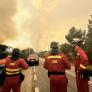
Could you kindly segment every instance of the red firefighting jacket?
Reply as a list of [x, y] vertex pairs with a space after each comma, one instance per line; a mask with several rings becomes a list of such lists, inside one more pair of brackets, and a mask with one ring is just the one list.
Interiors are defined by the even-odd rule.
[[6, 60], [5, 59], [1, 59], [0, 61], [0, 65], [3, 64], [5, 64]]
[[28, 64], [24, 61], [25, 60], [20, 58], [19, 60], [15, 61], [12, 60], [11, 57], [8, 57], [6, 60], [5, 66], [6, 72], [7, 77], [8, 76], [17, 75], [20, 73], [20, 68], [27, 69], [28, 68]]
[[45, 59], [44, 66], [44, 68], [48, 69], [48, 71], [53, 72], [65, 72], [66, 69], [70, 69], [71, 67], [71, 66], [66, 56], [62, 53], [61, 54], [53, 55], [49, 54]]
[[79, 48], [77, 51], [77, 55], [74, 59], [75, 66], [75, 70], [81, 70], [86, 68], [81, 66], [85, 66], [89, 64], [89, 61], [87, 56], [84, 50], [80, 47]]
[[6, 60], [5, 59], [1, 59], [0, 62], [0, 73], [1, 77], [5, 66], [5, 64]]

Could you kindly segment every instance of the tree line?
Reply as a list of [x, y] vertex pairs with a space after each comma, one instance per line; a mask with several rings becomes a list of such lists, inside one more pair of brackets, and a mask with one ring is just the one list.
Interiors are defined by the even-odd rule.
[[[72, 42], [74, 38], [77, 38], [81, 40], [80, 46], [84, 49], [88, 56], [90, 63], [92, 63], [92, 20], [89, 20], [88, 29], [89, 30], [83, 30], [80, 28], [78, 29], [75, 27], [70, 28], [67, 35], [65, 35], [65, 37], [68, 43], [60, 44], [60, 51], [66, 54], [72, 63], [72, 60], [69, 54], [72, 52], [74, 53], [72, 47]], [[45, 57], [45, 54], [49, 51], [40, 51], [39, 54], [40, 55], [38, 56]]]
[[[90, 20], [89, 19], [88, 30], [83, 30], [80, 28], [78, 29], [75, 27], [70, 28], [67, 35], [65, 35], [65, 37], [68, 43], [60, 44], [60, 51], [66, 54], [72, 63], [72, 60], [69, 54], [72, 52], [74, 53], [72, 47], [72, 42], [74, 38], [77, 38], [81, 40], [81, 42], [80, 46], [84, 49], [88, 56], [90, 63], [92, 63], [92, 20]], [[48, 53], [50, 51], [40, 51], [39, 53], [35, 52], [33, 48], [29, 48], [21, 50], [21, 55], [20, 56], [25, 59], [31, 54], [33, 53], [37, 53], [39, 57], [40, 57], [44, 58]], [[11, 52], [5, 50], [8, 48], [12, 48], [12, 49], [14, 48], [4, 45], [0, 44], [0, 58], [6, 57], [6, 56], [11, 54]]]

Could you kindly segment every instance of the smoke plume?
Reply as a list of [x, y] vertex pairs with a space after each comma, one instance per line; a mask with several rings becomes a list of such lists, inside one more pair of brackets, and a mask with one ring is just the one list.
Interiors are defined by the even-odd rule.
[[[7, 40], [6, 43], [15, 47], [25, 48], [28, 47], [32, 48], [36, 50], [47, 50], [51, 41], [58, 41], [61, 43], [67, 42], [66, 41], [65, 36], [68, 32], [69, 29], [73, 26], [77, 27], [78, 28], [82, 28], [80, 27], [87, 23], [87, 18], [88, 20], [89, 15], [92, 11], [92, 4], [91, 6], [92, 0], [85, 1], [83, 0], [61, 0], [0, 0], [0, 29], [1, 39], [0, 41], [2, 42], [6, 40]], [[13, 15], [14, 17], [14, 22], [12, 19]], [[16, 3], [15, 1], [17, 1], [17, 5]], [[16, 9], [17, 7], [17, 11], [16, 13]], [[16, 26], [16, 30], [15, 28]]]
[[15, 15], [16, 11], [16, 0], [0, 0], [0, 43], [2, 43], [7, 40], [9, 39], [13, 39], [14, 38], [16, 34], [13, 20], [13, 16]]

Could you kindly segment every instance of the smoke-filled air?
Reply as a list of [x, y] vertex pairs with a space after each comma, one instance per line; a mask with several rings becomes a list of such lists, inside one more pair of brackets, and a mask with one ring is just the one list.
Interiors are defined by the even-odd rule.
[[0, 43], [1, 43], [8, 40], [14, 39], [14, 38], [16, 35], [15, 24], [12, 19], [12, 16], [14, 16], [16, 12], [16, 4], [15, 0], [0, 0]]
[[65, 36], [70, 28], [73, 26], [80, 27], [87, 23], [87, 19], [89, 18], [89, 14], [91, 14], [92, 12], [92, 0], [87, 0], [87, 2], [83, 0], [61, 0], [0, 0], [0, 39], [0, 43], [8, 44], [8, 45], [17, 47], [22, 48], [31, 47], [38, 51], [41, 50], [45, 50], [47, 49], [50, 42], [53, 41], [57, 41], [61, 43], [62, 43], [66, 42], [65, 37]]

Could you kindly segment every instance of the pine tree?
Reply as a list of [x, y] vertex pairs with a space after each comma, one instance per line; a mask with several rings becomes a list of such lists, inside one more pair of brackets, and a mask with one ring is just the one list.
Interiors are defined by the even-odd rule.
[[[92, 19], [91, 20], [90, 18], [88, 26], [88, 30], [85, 42], [85, 45], [87, 53], [90, 63], [92, 63]], [[91, 19], [92, 17], [92, 16], [91, 14]]]
[[66, 40], [70, 43], [71, 46], [72, 44], [72, 42], [74, 38], [78, 38], [80, 41], [80, 46], [83, 47], [84, 38], [85, 32], [85, 30], [79, 29], [74, 28], [76, 27], [72, 27], [69, 31], [69, 33], [65, 36]]

